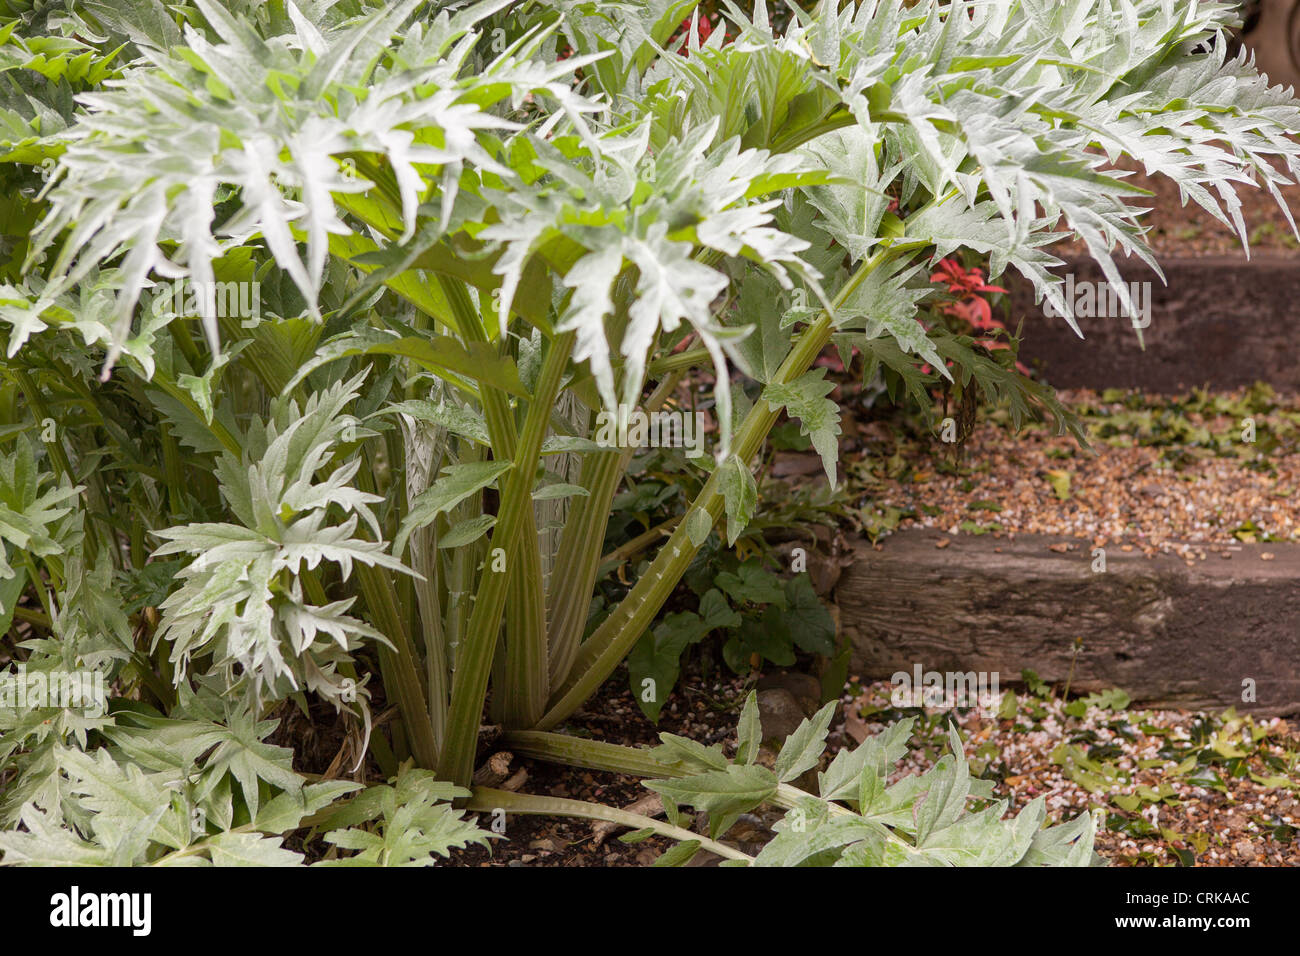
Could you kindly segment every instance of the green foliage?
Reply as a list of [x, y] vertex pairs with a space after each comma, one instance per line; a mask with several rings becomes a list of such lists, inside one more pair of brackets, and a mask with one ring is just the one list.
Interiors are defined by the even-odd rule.
[[[894, 766], [906, 755], [912, 720], [905, 719], [853, 749], [840, 751], [818, 776], [818, 796], [789, 787], [790, 782], [819, 765], [836, 703], [832, 702], [801, 725], [784, 743], [771, 769], [757, 763], [757, 696], [750, 694], [741, 717], [736, 760], [729, 761], [718, 746], [706, 749], [668, 733], [654, 755], [681, 775], [646, 782], [646, 786], [660, 794], [671, 821], [680, 822], [682, 805], [707, 813], [713, 840], [725, 833], [740, 815], [768, 802], [786, 807], [785, 817], [775, 826], [777, 834], [753, 859], [754, 866], [1087, 866], [1099, 862], [1093, 851], [1093, 817], [1086, 813], [1067, 823], [1045, 827], [1045, 798], [1036, 798], [1012, 818], [1005, 819], [1007, 801], [990, 801], [989, 783], [971, 777], [956, 728], [949, 730], [951, 752], [925, 773], [888, 782]], [[671, 862], [683, 866], [695, 853], [682, 851]], [[969, 813], [967, 803], [973, 799], [986, 805]]]
[[328, 858], [319, 865], [332, 866], [413, 866], [434, 865], [436, 856], [447, 857], [451, 850], [473, 843], [486, 846], [492, 837], [451, 807], [450, 800], [468, 795], [468, 791], [436, 780], [430, 772], [405, 767], [388, 785], [372, 786], [342, 806], [333, 809], [315, 823], [315, 829], [324, 833], [324, 840], [341, 850], [357, 850], [353, 855]]
[[835, 627], [829, 611], [816, 594], [806, 572], [783, 580], [754, 557], [740, 562], [731, 553], [709, 551], [685, 577], [694, 598], [698, 599], [698, 609], [670, 612], [634, 646], [628, 658], [630, 689], [645, 715], [655, 722], [679, 677], [682, 658], [689, 648], [714, 634], [721, 642], [722, 658], [735, 673], [746, 675], [768, 662], [782, 667], [794, 665], [796, 650], [811, 655], [831, 656], [835, 650]]
[[[208, 820], [207, 809], [221, 809], [221, 795], [229, 806], [230, 791], [205, 794], [184, 776], [165, 770], [150, 773], [102, 748], [91, 754], [71, 749], [61, 756], [70, 794], [63, 811], [75, 815], [60, 827], [54, 814], [28, 803], [19, 819], [23, 829], [0, 833], [0, 847], [7, 865], [70, 866], [298, 866], [304, 863], [304, 854], [284, 847], [282, 834], [297, 830], [310, 815], [334, 849], [316, 866], [426, 866], [470, 843], [486, 844], [490, 836], [452, 808], [449, 801], [468, 792], [433, 780], [429, 772], [404, 769], [391, 785], [376, 785], [322, 815], [323, 808], [360, 787], [345, 780], [310, 784], [283, 793], [260, 807], [250, 807], [251, 821]], [[192, 731], [184, 736], [188, 744], [196, 739]]]
[[769, 385], [760, 396], [772, 408], [782, 407], [791, 417], [799, 420], [802, 434], [810, 437], [813, 446], [821, 457], [832, 487], [836, 482], [836, 464], [838, 460], [839, 410], [836, 404], [825, 396], [834, 388], [834, 383], [825, 381], [825, 369], [819, 369], [808, 373], [786, 385]]

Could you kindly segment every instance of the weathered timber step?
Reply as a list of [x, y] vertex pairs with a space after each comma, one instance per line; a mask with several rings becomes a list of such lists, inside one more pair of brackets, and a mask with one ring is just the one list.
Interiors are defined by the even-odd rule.
[[[1150, 323], [1143, 331], [1144, 351], [1128, 317], [1080, 317], [1082, 341], [1061, 317], [1046, 317], [1034, 302], [1033, 287], [1009, 270], [1003, 277], [1011, 294], [1010, 329], [1024, 319], [1021, 359], [1032, 369], [1039, 369], [1053, 386], [1064, 388], [1138, 388], [1152, 392], [1175, 392], [1198, 386], [1233, 388], [1263, 380], [1280, 389], [1300, 390], [1300, 340], [1292, 333], [1300, 312], [1300, 256], [1268, 255], [1161, 259], [1167, 286], [1143, 263], [1129, 259], [1116, 260], [1125, 283], [1150, 281]], [[1075, 283], [1104, 283], [1104, 275], [1091, 259], [1071, 260], [1053, 271], [1063, 278], [1073, 272]]]
[[[1106, 548], [1106, 571], [1094, 572], [1090, 542], [1032, 534], [999, 539], [908, 529], [888, 537], [879, 552], [865, 544], [856, 549], [835, 590], [842, 626], [853, 645], [853, 668], [865, 680], [887, 679], [920, 663], [925, 671], [997, 673], [1004, 688], [1028, 668], [1050, 683], [1067, 680], [1074, 659], [1072, 688], [1089, 692], [1118, 686], [1144, 706], [1197, 709], [1236, 706], [1240, 711], [1271, 715], [1300, 713], [1300, 544], [1242, 545], [1229, 561], [1213, 554], [1191, 566], [1171, 555], [1153, 557]], [[1255, 702], [1242, 701], [1245, 679], [1254, 680]], [[1068, 553], [1049, 550], [1053, 544], [1074, 546]], [[951, 539], [948, 547], [935, 547], [939, 539]], [[1075, 638], [1083, 642], [1075, 659]]]

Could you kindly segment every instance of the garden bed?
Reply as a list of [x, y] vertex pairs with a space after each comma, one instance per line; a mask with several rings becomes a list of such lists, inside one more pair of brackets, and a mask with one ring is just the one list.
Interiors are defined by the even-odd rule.
[[[1194, 865], [1203, 866], [1300, 865], [1300, 813], [1294, 788], [1300, 738], [1288, 721], [1192, 711], [1159, 711], [1117, 706], [1115, 695], [1099, 695], [1100, 703], [1069, 701], [1041, 685], [1008, 694], [998, 715], [982, 716], [975, 711], [895, 710], [889, 704], [889, 684], [854, 680], [845, 688], [823, 765], [837, 753], [905, 716], [917, 718], [908, 756], [892, 779], [930, 769], [944, 750], [948, 721], [958, 722], [974, 775], [993, 781], [994, 793], [1017, 811], [1037, 796], [1044, 796], [1053, 822], [1100, 810], [1097, 849], [1113, 866]], [[734, 751], [735, 722], [747, 685], [740, 678], [708, 679], [696, 672], [676, 690], [657, 727], [642, 717], [621, 670], [566, 728], [566, 732], [633, 746], [653, 745], [658, 731], [687, 734], [705, 744], [722, 743]], [[476, 866], [637, 866], [649, 864], [670, 845], [658, 836], [630, 846], [617, 839], [622, 832], [584, 821], [514, 815], [507, 818], [504, 839], [455, 855], [456, 864]], [[649, 794], [636, 778], [597, 771], [575, 771], [533, 760], [513, 758], [513, 772], [525, 771], [524, 791], [628, 807]], [[746, 814], [724, 841], [753, 853], [770, 838], [777, 813]], [[715, 866], [718, 858], [702, 853], [692, 865]]]

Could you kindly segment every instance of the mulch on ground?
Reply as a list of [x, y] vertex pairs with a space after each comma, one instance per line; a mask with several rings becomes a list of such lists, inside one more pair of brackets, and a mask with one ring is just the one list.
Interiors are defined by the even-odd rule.
[[1070, 536], [1128, 551], [1178, 553], [1187, 561], [1240, 558], [1241, 543], [1300, 540], [1300, 399], [1260, 386], [1228, 393], [1149, 396], [1116, 390], [1061, 392], [1061, 399], [1080, 414], [1089, 434], [1091, 451], [1043, 424], [1013, 432], [1000, 412], [988, 413], [960, 452], [920, 428], [899, 437], [894, 429], [854, 426], [858, 455], [850, 455], [852, 505], [859, 528], [874, 538], [898, 527], [930, 528], [941, 534], [990, 534], [997, 537], [1028, 533]]
[[[627, 746], [656, 746], [659, 732], [675, 733], [708, 745], [734, 738], [736, 720], [743, 700], [743, 680], [731, 677], [709, 680], [696, 673], [683, 677], [666, 705], [656, 726], [642, 714], [629, 689], [626, 667], [622, 665], [588, 704], [561, 727], [560, 732], [610, 741]], [[490, 849], [472, 847], [451, 857], [454, 865], [491, 866], [646, 866], [672, 846], [672, 841], [657, 836], [629, 846], [616, 838], [626, 830], [617, 829], [604, 836], [590, 821], [544, 816], [508, 816], [504, 839], [494, 841]], [[574, 768], [539, 761], [515, 759], [510, 766], [525, 770], [526, 778], [519, 786], [521, 792], [582, 800], [624, 809], [649, 794], [636, 777]], [[491, 824], [485, 816], [481, 825]]]
[[[1300, 866], [1300, 804], [1300, 733], [1289, 721], [1192, 712], [1115, 709], [1125, 698], [1105, 694], [1070, 700], [1042, 689], [1008, 693], [997, 713], [981, 713], [975, 708], [962, 711], [930, 711], [917, 718], [911, 751], [897, 775], [925, 772], [946, 749], [948, 720], [959, 725], [973, 773], [995, 781], [994, 792], [1016, 810], [1043, 795], [1051, 820], [1069, 819], [1083, 812], [1100, 813], [1096, 851], [1114, 865]], [[858, 734], [879, 732], [900, 713], [889, 706], [890, 684], [880, 681], [861, 689], [846, 705], [849, 726]]]

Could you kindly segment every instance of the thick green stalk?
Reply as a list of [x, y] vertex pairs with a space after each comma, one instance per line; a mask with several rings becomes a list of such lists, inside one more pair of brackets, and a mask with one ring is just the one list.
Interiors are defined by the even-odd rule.
[[[502, 723], [515, 727], [531, 726], [544, 710], [549, 687], [547, 667], [545, 602], [532, 497], [533, 481], [554, 402], [558, 394], [577, 333], [566, 333], [551, 341], [525, 417], [522, 436], [516, 436], [516, 420], [504, 391], [485, 385], [480, 387], [484, 414], [495, 456], [513, 461], [515, 465], [500, 487], [501, 504], [492, 541], [504, 543], [505, 572], [496, 571], [495, 546], [489, 554], [471, 616], [466, 646], [474, 643], [475, 623], [485, 582], [494, 577], [505, 577], [508, 602], [504, 602], [507, 642], [506, 655], [495, 665], [499, 682], [494, 709]], [[440, 274], [437, 283], [456, 314], [465, 338], [486, 344], [482, 323], [463, 282]], [[506, 514], [515, 522], [512, 530], [506, 531]], [[485, 652], [489, 663], [497, 655], [491, 647]], [[458, 661], [453, 693], [460, 677]], [[480, 627], [490, 626], [480, 619]]]
[[[541, 564], [536, 532], [522, 536], [515, 548], [508, 584], [505, 657], [502, 670], [503, 683], [495, 688], [494, 699], [499, 706], [500, 722], [507, 727], [531, 727], [545, 710], [549, 688], [545, 606]], [[531, 485], [523, 490], [531, 506]]]
[[[469, 616], [474, 578], [474, 570], [482, 559], [481, 541], [469, 546], [454, 549], [451, 555], [446, 584], [447, 619], [446, 624], [448, 668], [454, 670], [459, 649], [463, 644]], [[449, 524], [475, 517], [483, 512], [481, 491], [455, 508], [447, 520]], [[484, 452], [480, 445], [462, 440], [458, 445], [460, 463], [468, 463], [482, 460]]]
[[[504, 481], [498, 518], [492, 540], [503, 542], [508, 567], [501, 571], [491, 552], [483, 570], [464, 644], [459, 650], [449, 710], [447, 742], [439, 768], [443, 778], [467, 786], [472, 775], [479, 723], [508, 590], [510, 565], [520, 562], [520, 572], [536, 574], [538, 604], [540, 600], [540, 561], [528, 563], [523, 550], [537, 548], [533, 520], [532, 486], [542, 444], [576, 334], [571, 332], [556, 336], [545, 359], [512, 458], [514, 465]], [[544, 605], [541, 614], [532, 616], [535, 635], [519, 634], [509, 652], [506, 687], [498, 690], [510, 696], [511, 707], [528, 708], [531, 695], [545, 700], [546, 667]], [[489, 431], [504, 431], [514, 420], [500, 421], [501, 411], [493, 389], [482, 389]], [[442, 279], [445, 290], [467, 296], [462, 285]]]
[[[444, 625], [449, 616], [442, 600], [443, 571], [437, 548], [437, 529], [435, 525], [415, 529], [409, 538], [410, 566], [418, 576], [399, 582], [410, 586], [404, 589], [402, 606], [409, 609], [408, 624], [412, 634], [419, 637], [418, 648], [424, 654], [428, 720], [439, 749], [444, 739], [450, 676], [447, 636]], [[453, 440], [444, 430], [434, 429], [431, 434], [432, 441], [426, 441], [422, 425], [412, 424], [409, 429], [404, 423], [390, 438], [390, 461], [406, 463], [394, 476], [400, 488], [396, 496], [400, 508], [394, 517], [399, 525], [409, 512], [410, 502], [431, 484], [443, 463], [445, 447]], [[406, 387], [406, 399], [414, 398], [412, 385]]]
[[439, 563], [432, 534], [424, 535], [417, 532], [411, 536], [412, 554], [411, 566], [421, 577], [414, 582], [415, 603], [418, 610], [422, 629], [426, 669], [427, 711], [434, 738], [440, 748], [445, 735], [445, 724], [448, 699], [448, 680], [449, 672], [445, 634], [443, 628], [443, 612], [439, 599]]
[[518, 756], [576, 767], [642, 777], [672, 777], [681, 775], [674, 767], [656, 760], [649, 750], [562, 734], [539, 731], [508, 731], [503, 738], [503, 744]]
[[[358, 563], [355, 567], [365, 602], [375, 625], [389, 640], [393, 646], [379, 645], [380, 661], [386, 688], [394, 697], [403, 718], [402, 722], [409, 736], [412, 752], [421, 767], [432, 768], [438, 765], [440, 746], [428, 717], [427, 676], [407, 626], [406, 616], [402, 613], [392, 572], [383, 568]], [[360, 490], [373, 494], [375, 487], [370, 467], [358, 472], [357, 482]]]
[[376, 625], [394, 646], [380, 645], [381, 665], [386, 676], [394, 682], [390, 688], [403, 715], [413, 754], [421, 767], [430, 768], [438, 766], [439, 750], [428, 715], [428, 709], [418, 657], [396, 602], [391, 573], [386, 569], [358, 563], [355, 568], [368, 607]]
[[652, 361], [648, 367], [648, 375], [653, 378], [671, 371], [686, 371], [712, 361], [712, 356], [706, 348], [698, 347], [667, 355]]
[[[542, 731], [506, 732], [502, 743], [518, 756], [568, 766], [640, 777], [674, 778], [688, 775], [689, 771], [684, 771], [677, 766], [656, 760], [648, 749]], [[809, 796], [808, 792], [783, 782], [769, 801], [774, 805], [789, 810]], [[830, 812], [837, 815], [853, 815], [851, 810], [828, 801]]]
[[[649, 568], [615, 610], [580, 648], [568, 682], [555, 691], [553, 704], [537, 725], [537, 729], [547, 730], [556, 726], [581, 706], [615, 669], [650, 624], [692, 561], [698, 549], [690, 541], [683, 522], [665, 544]], [[710, 526], [718, 520], [722, 510], [722, 497], [716, 491], [716, 483], [711, 480], [702, 491], [694, 507], [707, 512]], [[772, 414], [768, 427], [775, 422], [776, 415]]]
[[[540, 441], [536, 448], [516, 457], [516, 466], [509, 476], [508, 488], [517, 491], [523, 501], [522, 531], [518, 539], [506, 538], [507, 548], [514, 541], [514, 556], [511, 561], [506, 627], [506, 653], [502, 671], [503, 682], [494, 689], [494, 700], [498, 705], [501, 721], [507, 728], [524, 728], [533, 726], [545, 710], [550, 687], [546, 597], [541, 555], [541, 542], [536, 527], [536, 515], [532, 497], [534, 477], [540, 458]], [[536, 386], [536, 394], [530, 403], [525, 429], [538, 427], [538, 439], [544, 439], [576, 338], [576, 332], [559, 334], [549, 345]]]
[[[693, 524], [689, 517], [675, 530], [636, 585], [579, 650], [573, 671], [565, 684], [553, 692], [552, 705], [535, 729], [548, 730], [558, 725], [586, 701], [613, 672], [653, 620], [699, 551], [687, 531]], [[825, 310], [798, 337], [793, 349], [773, 377], [773, 384], [789, 384], [805, 373], [829, 340], [835, 326], [834, 315], [874, 270], [893, 255], [922, 245], [917, 241], [883, 250], [860, 265], [839, 292], [830, 310]], [[746, 464], [755, 456], [780, 413], [761, 399], [757, 401], [733, 438], [733, 450]], [[715, 470], [689, 509], [704, 511], [711, 527], [723, 513], [724, 501]]]
[[565, 680], [575, 660], [588, 612], [606, 525], [609, 517], [608, 506], [623, 470], [620, 453], [612, 451], [590, 453], [583, 457], [581, 484], [589, 493], [575, 499], [563, 531], [555, 565], [559, 573], [553, 576], [548, 600], [549, 608], [549, 670], [551, 687], [558, 686]]
[[[583, 459], [582, 485], [590, 494], [576, 499], [563, 531], [555, 566], [563, 572], [554, 577], [548, 598], [550, 663], [550, 687], [558, 687], [566, 680], [576, 659], [583, 631], [586, 625], [592, 593], [601, 562], [605, 533], [611, 511], [610, 503], [632, 455], [632, 450], [590, 453]], [[680, 381], [681, 370], [667, 375], [646, 401], [646, 412], [655, 411], [665, 402]]]
[[612, 563], [616, 564], [628, 561], [640, 554], [652, 545], [659, 537], [667, 537], [671, 532], [681, 521], [682, 515], [675, 515], [670, 518], [629, 540], [612, 551], [600, 558], [599, 565], [604, 566]]
[[466, 807], [472, 811], [489, 813], [500, 809], [507, 813], [573, 817], [611, 822], [636, 830], [649, 829], [660, 835], [679, 841], [697, 841], [702, 849], [728, 859], [752, 862], [752, 857], [735, 848], [660, 820], [627, 811], [576, 800], [526, 794], [488, 788], [474, 788]]

